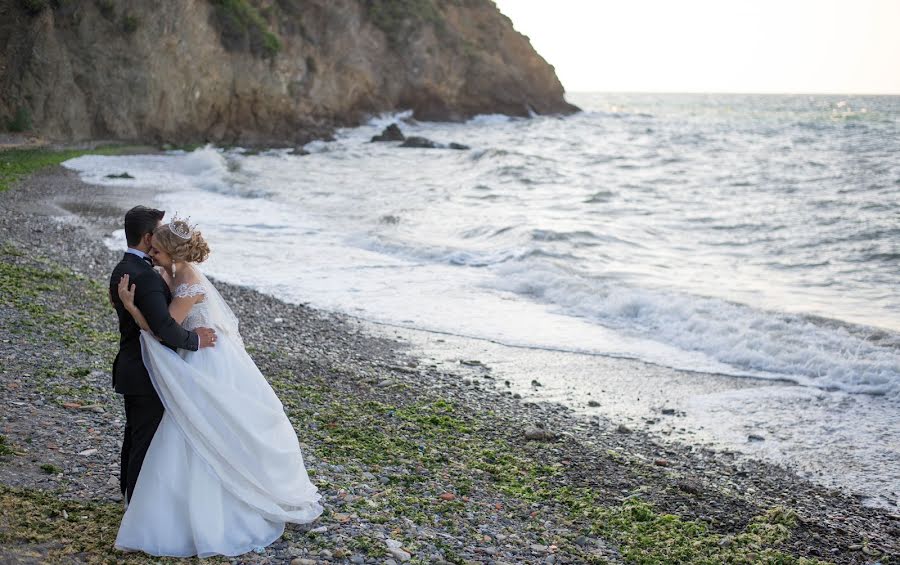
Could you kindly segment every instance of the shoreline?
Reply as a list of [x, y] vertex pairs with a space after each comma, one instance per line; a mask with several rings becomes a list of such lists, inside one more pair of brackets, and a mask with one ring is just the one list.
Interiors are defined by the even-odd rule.
[[[625, 428], [604, 417], [590, 419], [562, 406], [521, 400], [497, 387], [479, 366], [430, 367], [411, 344], [376, 335], [353, 318], [282, 302], [249, 289], [216, 283], [241, 321], [249, 351], [277, 391], [296, 426], [308, 465], [331, 511], [307, 528], [289, 527], [289, 537], [265, 550], [268, 558], [382, 561], [385, 556], [403, 560], [385, 540], [400, 536], [404, 552], [423, 562], [582, 562], [592, 559], [618, 562], [659, 555], [657, 547], [634, 547], [634, 503], [653, 505], [642, 525], [652, 524], [677, 544], [692, 541], [685, 525], [704, 525], [700, 540], [719, 549], [762, 558], [778, 550], [793, 558], [822, 559], [838, 563], [891, 562], [900, 552], [900, 516], [861, 505], [858, 499], [815, 485], [782, 468], [694, 445], [663, 444], [643, 431]], [[45, 327], [26, 339], [4, 324], [0, 384], [9, 413], [4, 415], [2, 433], [16, 454], [0, 456], [0, 488], [61, 489], [60, 499], [113, 506], [104, 510], [115, 524], [117, 485], [111, 486], [122, 422], [121, 401], [110, 389], [106, 360], [110, 349], [74, 353]], [[117, 255], [100, 243], [110, 225], [117, 228], [129, 190], [86, 186], [74, 172], [52, 166], [0, 195], [0, 238], [8, 252], [2, 259], [34, 270], [30, 256], [45, 256], [50, 269], [66, 267], [86, 278], [77, 284], [101, 288]], [[22, 378], [71, 355], [85, 360], [85, 375], [55, 374], [38, 383]], [[92, 303], [85, 324], [113, 332], [111, 315], [102, 319], [102, 304]], [[62, 288], [50, 291], [48, 300], [64, 305], [73, 298]], [[37, 542], [20, 540], [2, 551], [35, 551]], [[680, 517], [672, 532], [655, 518], [669, 512]], [[33, 431], [33, 418], [47, 414], [56, 424]], [[530, 426], [532, 435], [553, 432], [557, 440], [527, 440], [525, 432]], [[21, 310], [14, 302], [1, 303], [5, 315]], [[41, 465], [56, 466], [62, 473], [42, 472]], [[442, 459], [441, 449], [462, 459]], [[69, 390], [77, 377], [84, 390]], [[323, 525], [326, 532], [308, 534]]]

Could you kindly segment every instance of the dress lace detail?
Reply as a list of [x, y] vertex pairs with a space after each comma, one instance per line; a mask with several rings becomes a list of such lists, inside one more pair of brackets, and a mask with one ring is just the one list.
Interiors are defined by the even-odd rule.
[[195, 284], [182, 283], [175, 288], [174, 293], [174, 298], [191, 297], [199, 295], [205, 295], [206, 293], [204, 285], [199, 283]]
[[195, 303], [181, 324], [186, 330], [193, 330], [199, 327], [212, 327], [209, 312], [206, 301]]
[[188, 330], [192, 330], [198, 327], [211, 327], [209, 311], [205, 298], [206, 293], [205, 286], [199, 283], [195, 284], [182, 283], [176, 287], [173, 295], [175, 298], [186, 297], [191, 297], [203, 295], [204, 299], [199, 302], [195, 303], [182, 323], [182, 327]]

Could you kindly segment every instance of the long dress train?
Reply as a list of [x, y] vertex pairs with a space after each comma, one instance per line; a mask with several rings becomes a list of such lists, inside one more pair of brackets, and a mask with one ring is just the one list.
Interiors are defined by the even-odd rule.
[[144, 552], [159, 556], [234, 556], [271, 543], [282, 535], [286, 522], [305, 523], [315, 520], [323, 511], [317, 489], [309, 480], [295, 432], [274, 392], [246, 352], [237, 329], [236, 319], [205, 276], [202, 284], [177, 287], [176, 296], [205, 293], [205, 299], [195, 305], [182, 324], [189, 329], [204, 326], [217, 329], [217, 346], [196, 351], [171, 351], [145, 332], [141, 336], [144, 363], [166, 410], [147, 453], [114, 545], [119, 549]]

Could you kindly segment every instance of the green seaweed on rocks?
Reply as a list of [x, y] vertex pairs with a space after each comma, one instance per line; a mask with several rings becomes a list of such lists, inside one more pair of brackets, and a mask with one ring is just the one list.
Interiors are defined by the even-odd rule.
[[0, 456], [11, 455], [16, 455], [17, 453], [7, 441], [6, 437], [0, 434]]
[[[121, 504], [61, 499], [57, 493], [39, 490], [13, 488], [0, 484], [0, 546], [0, 559], [15, 562], [23, 561], [36, 562], [38, 558], [54, 562], [125, 563], [179, 563], [185, 560], [152, 558], [141, 554], [126, 554], [112, 549], [122, 515]], [[203, 563], [228, 563], [223, 559], [214, 558]], [[197, 563], [201, 561], [188, 560]]]
[[57, 466], [49, 463], [40, 464], [40, 468], [45, 474], [52, 475], [58, 474], [63, 472], [63, 470]]
[[[797, 522], [796, 514], [785, 508], [774, 508], [754, 518], [740, 534], [728, 535], [712, 531], [706, 523], [657, 511], [651, 503], [641, 500], [639, 493], [619, 503], [587, 487], [577, 487], [562, 479], [563, 467], [558, 463], [545, 463], [505, 440], [485, 433], [491, 425], [480, 417], [460, 412], [454, 404], [440, 398], [401, 406], [374, 400], [359, 401], [329, 390], [325, 378], [307, 379], [302, 382], [286, 370], [272, 380], [302, 438], [313, 436], [319, 441], [314, 453], [324, 460], [382, 475], [383, 490], [377, 501], [361, 500], [352, 506], [360, 518], [375, 523], [388, 523], [400, 517], [421, 525], [438, 525], [449, 532], [458, 527], [450, 517], [467, 511], [465, 497], [486, 487], [484, 481], [473, 481], [474, 476], [486, 478], [488, 486], [505, 497], [504, 505], [543, 509], [556, 508], [569, 518], [574, 527], [613, 542], [629, 563], [761, 563], [811, 565], [825, 562], [794, 556], [781, 549]], [[585, 562], [603, 562], [597, 555], [582, 554], [575, 544], [565, 543], [566, 552]], [[438, 474], [451, 491], [439, 497], [429, 482], [428, 476]], [[306, 405], [293, 395], [307, 398], [328, 398], [328, 402]], [[444, 547], [445, 559], [454, 562], [452, 547]], [[339, 485], [320, 484], [320, 488], [343, 488]], [[623, 465], [621, 455], [613, 459]]]
[[753, 519], [744, 532], [734, 535], [725, 535], [712, 532], [704, 522], [687, 520], [675, 515], [656, 512], [652, 505], [634, 497], [615, 508], [587, 510], [594, 521], [594, 533], [606, 536], [616, 542], [622, 555], [631, 563], [648, 564], [668, 562], [714, 564], [723, 563], [745, 564], [758, 563], [810, 565], [823, 564], [827, 562], [801, 557], [796, 557], [779, 550], [778, 546], [790, 537], [789, 523], [780, 518], [792, 513], [782, 508], [771, 509], [764, 514]]
[[57, 267], [47, 260], [35, 256], [27, 257], [6, 242], [0, 249], [0, 306], [10, 307], [18, 315], [11, 325], [14, 331], [27, 333], [33, 337], [41, 336], [60, 341], [69, 347], [88, 353], [100, 354], [110, 364], [118, 338], [111, 326], [111, 316], [105, 318], [97, 315], [101, 308], [109, 308], [107, 291], [94, 281], [70, 271]]
[[109, 146], [92, 149], [69, 149], [63, 150], [41, 149], [13, 149], [0, 151], [0, 193], [12, 187], [16, 182], [45, 167], [58, 164], [70, 159], [86, 154], [107, 155], [116, 155], [128, 149], [122, 146]]

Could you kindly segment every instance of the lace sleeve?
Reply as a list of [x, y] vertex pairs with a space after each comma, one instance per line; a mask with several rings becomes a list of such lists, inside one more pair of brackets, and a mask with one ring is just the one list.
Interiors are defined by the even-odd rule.
[[176, 287], [173, 294], [174, 298], [191, 297], [201, 295], [205, 295], [206, 293], [204, 285], [199, 283], [193, 284], [182, 283]]

